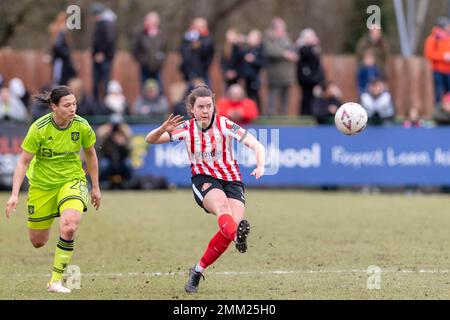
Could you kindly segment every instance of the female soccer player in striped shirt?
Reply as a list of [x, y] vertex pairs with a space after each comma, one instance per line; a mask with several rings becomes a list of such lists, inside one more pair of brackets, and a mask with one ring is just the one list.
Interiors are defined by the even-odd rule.
[[158, 144], [176, 141], [184, 141], [191, 164], [192, 178], [192, 187], [196, 201], [206, 212], [214, 214], [218, 218], [219, 230], [210, 241], [203, 255], [196, 266], [190, 269], [188, 282], [185, 287], [186, 292], [191, 293], [197, 292], [200, 279], [204, 270], [218, 259], [225, 251], [233, 240], [238, 250], [243, 253], [247, 250], [247, 237], [251, 227], [248, 221], [243, 219], [245, 208], [245, 193], [242, 179], [237, 162], [234, 158], [232, 146], [233, 139], [237, 140], [253, 150], [256, 154], [257, 168], [250, 174], [258, 179], [264, 174], [265, 156], [265, 150], [263, 146], [257, 139], [242, 128], [225, 117], [217, 115], [214, 94], [206, 85], [200, 85], [191, 91], [186, 100], [187, 109], [192, 118], [184, 121], [181, 116], [170, 116], [160, 127], [151, 131], [146, 138], [148, 144]]

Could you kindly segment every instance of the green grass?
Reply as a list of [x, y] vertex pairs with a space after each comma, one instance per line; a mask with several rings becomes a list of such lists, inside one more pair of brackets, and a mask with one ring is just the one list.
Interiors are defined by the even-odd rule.
[[[40, 249], [34, 249], [29, 242], [26, 225], [26, 195], [22, 194], [17, 212], [10, 221], [0, 218], [0, 299], [297, 299], [450, 299], [450, 231], [450, 203], [445, 196], [372, 195], [351, 193], [330, 193], [291, 191], [247, 191], [247, 215], [252, 227], [248, 252], [240, 255], [233, 246], [205, 273], [206, 281], [201, 281], [199, 293], [193, 297], [183, 293], [187, 270], [198, 260], [217, 227], [215, 218], [197, 207], [189, 190], [162, 192], [104, 192], [101, 210], [97, 212], [92, 209], [84, 216], [76, 238], [74, 255], [71, 263], [80, 267], [83, 274], [80, 289], [67, 296], [51, 295], [44, 290], [50, 273], [54, 248], [58, 234], [55, 227], [48, 245]], [[370, 264], [381, 267], [381, 290], [367, 290], [368, 276], [365, 271]], [[0, 193], [0, 203], [7, 203], [8, 193]], [[277, 275], [276, 270], [291, 272]], [[160, 271], [164, 275], [153, 275]]]

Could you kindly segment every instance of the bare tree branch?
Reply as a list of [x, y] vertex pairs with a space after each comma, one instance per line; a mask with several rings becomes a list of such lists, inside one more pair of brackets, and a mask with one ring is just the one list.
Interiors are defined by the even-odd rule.
[[220, 10], [215, 11], [210, 23], [209, 24], [209, 29], [213, 32], [215, 31], [218, 25], [222, 21], [227, 19], [230, 14], [231, 14], [250, 1], [251, 0], [236, 0], [232, 2], [225, 2], [231, 4]]
[[[4, 26], [2, 26], [3, 31], [0, 35], [0, 47], [7, 45], [10, 39], [14, 36], [15, 30], [17, 26], [23, 23], [26, 14], [30, 12], [34, 4], [33, 1], [27, 1], [14, 16], [14, 18], [8, 21], [5, 16], [2, 20], [7, 21]], [[7, 7], [6, 2], [1, 5]]]

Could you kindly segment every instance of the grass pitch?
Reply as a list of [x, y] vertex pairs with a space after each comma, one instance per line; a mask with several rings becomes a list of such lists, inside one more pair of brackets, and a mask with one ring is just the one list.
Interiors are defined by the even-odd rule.
[[[54, 248], [58, 237], [56, 219], [49, 244], [40, 249], [34, 249], [29, 242], [26, 224], [26, 194], [21, 194], [18, 210], [10, 221], [0, 218], [0, 299], [436, 299], [450, 299], [450, 203], [447, 196], [366, 195], [353, 193], [330, 193], [290, 191], [266, 191], [248, 190], [246, 215], [252, 226], [247, 254], [239, 254], [233, 245], [205, 274], [207, 281], [201, 281], [198, 295], [187, 295], [184, 291], [188, 268], [195, 264], [217, 229], [216, 219], [196, 206], [190, 190], [161, 192], [104, 192], [101, 210], [97, 213], [91, 207], [83, 219], [75, 240], [75, 249], [71, 264], [79, 266], [82, 273], [80, 290], [75, 290], [69, 296], [46, 293], [45, 286], [51, 272]], [[367, 268], [373, 265], [381, 268], [380, 289], [368, 289]], [[5, 204], [9, 194], [1, 193], [0, 203]]]

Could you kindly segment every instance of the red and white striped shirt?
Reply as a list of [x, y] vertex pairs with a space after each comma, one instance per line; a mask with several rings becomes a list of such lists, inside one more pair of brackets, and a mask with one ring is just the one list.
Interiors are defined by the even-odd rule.
[[201, 174], [228, 181], [241, 181], [241, 176], [237, 162], [234, 157], [233, 148], [233, 139], [241, 141], [245, 138], [247, 131], [224, 116], [214, 114], [210, 126], [203, 130], [194, 118], [186, 121], [175, 129], [171, 134], [171, 141], [184, 141], [191, 165], [192, 176]]

